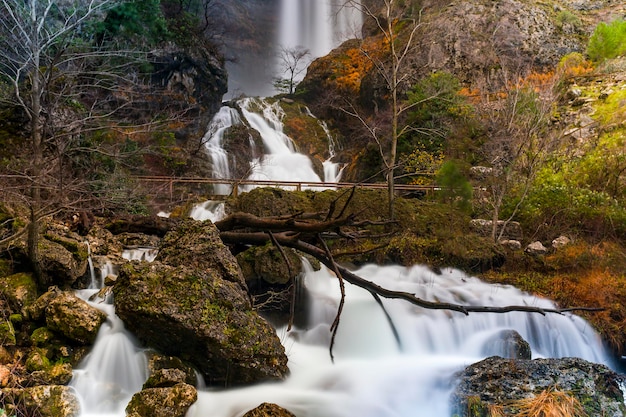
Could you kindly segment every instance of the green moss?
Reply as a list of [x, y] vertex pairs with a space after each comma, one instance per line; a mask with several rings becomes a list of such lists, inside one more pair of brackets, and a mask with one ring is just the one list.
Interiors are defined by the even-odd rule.
[[34, 330], [30, 337], [31, 343], [35, 346], [43, 346], [47, 344], [54, 339], [55, 335], [51, 330], [46, 327], [41, 327]]
[[13, 326], [11, 322], [6, 320], [0, 323], [0, 344], [6, 346], [14, 346], [16, 343], [15, 331]]
[[88, 249], [87, 245], [82, 242], [56, 235], [57, 234], [46, 234], [45, 237], [51, 241], [59, 244], [69, 251], [73, 256], [76, 260], [83, 261], [88, 258]]

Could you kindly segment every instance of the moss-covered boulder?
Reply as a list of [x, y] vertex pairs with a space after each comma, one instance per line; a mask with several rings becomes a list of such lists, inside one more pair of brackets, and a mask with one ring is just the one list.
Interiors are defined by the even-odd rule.
[[[87, 248], [85, 243], [77, 242], [70, 239], [62, 239], [63, 244], [49, 239], [42, 238], [40, 241], [40, 248], [41, 264], [43, 276], [43, 289], [51, 285], [57, 285], [62, 288], [69, 288], [76, 280], [87, 272], [88, 263], [87, 258]], [[70, 240], [73, 246], [69, 245]], [[72, 251], [68, 249], [70, 247]]]
[[490, 415], [488, 410], [496, 407], [500, 409], [503, 415], [518, 415], [521, 405], [520, 400], [541, 396], [548, 396], [555, 391], [575, 399], [584, 409], [586, 415], [593, 416], [621, 417], [626, 415], [626, 407], [624, 403], [624, 395], [619, 386], [624, 383], [624, 378], [603, 365], [591, 363], [579, 358], [522, 360], [505, 359], [493, 356], [468, 367], [458, 375], [459, 381], [451, 397], [452, 413], [461, 417], [477, 417]]
[[67, 385], [71, 381], [73, 374], [73, 367], [68, 363], [57, 363], [47, 367], [47, 368], [32, 372], [29, 377], [29, 381], [31, 385]]
[[21, 312], [38, 298], [37, 283], [31, 274], [27, 273], [18, 273], [0, 278], [0, 293], [4, 299], [8, 301], [10, 309], [14, 312]]
[[253, 310], [247, 295], [238, 284], [224, 280], [214, 269], [204, 270], [181, 266], [175, 267], [158, 263], [128, 263], [122, 267], [114, 289], [116, 312], [130, 330], [148, 345], [170, 355], [178, 356], [196, 366], [209, 384], [230, 385], [250, 383], [261, 380], [282, 378], [287, 371], [284, 350], [272, 327]]
[[165, 236], [155, 263], [131, 262], [122, 266], [114, 290], [116, 312], [130, 330], [148, 345], [168, 355], [177, 356], [195, 366], [209, 384], [230, 385], [246, 384], [269, 379], [281, 379], [287, 372], [287, 359], [282, 346], [272, 327], [252, 309], [246, 285], [236, 260], [220, 240], [216, 229], [212, 222], [185, 221]]
[[190, 384], [180, 383], [170, 388], [151, 388], [145, 389], [135, 394], [126, 408], [126, 417], [184, 417], [188, 409], [197, 399], [197, 390]]
[[45, 311], [47, 327], [51, 330], [59, 333], [68, 338], [81, 344], [91, 344], [94, 342], [101, 324], [106, 320], [106, 314], [79, 298], [73, 292], [60, 292], [48, 305]]
[[283, 248], [282, 252], [273, 245], [269, 244], [261, 247], [252, 247], [245, 251], [238, 254], [236, 258], [241, 268], [249, 288], [252, 287], [263, 286], [260, 280], [266, 284], [288, 284], [297, 275], [302, 271], [302, 262], [299, 256], [294, 250], [287, 248]]
[[171, 266], [185, 266], [199, 270], [212, 270], [224, 280], [237, 284], [243, 291], [247, 290], [239, 265], [228, 249], [221, 240], [215, 226], [210, 222], [201, 222], [189, 219], [182, 222], [173, 230], [164, 236], [156, 260]]
[[33, 387], [21, 389], [3, 389], [0, 400], [9, 415], [33, 416], [46, 417], [78, 417], [80, 413], [80, 404], [74, 393], [72, 388], [66, 386], [50, 385], [42, 385]]

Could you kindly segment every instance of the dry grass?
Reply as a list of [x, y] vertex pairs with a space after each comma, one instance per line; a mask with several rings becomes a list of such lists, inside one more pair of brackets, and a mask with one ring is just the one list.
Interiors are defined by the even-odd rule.
[[537, 395], [531, 398], [527, 398], [516, 401], [514, 405], [521, 410], [515, 415], [518, 417], [588, 417], [579, 401], [574, 397], [569, 394], [554, 388], [550, 388], [543, 391]]

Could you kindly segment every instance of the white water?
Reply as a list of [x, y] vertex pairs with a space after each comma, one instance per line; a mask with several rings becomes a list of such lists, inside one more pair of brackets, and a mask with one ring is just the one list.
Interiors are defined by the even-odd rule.
[[360, 37], [362, 22], [362, 13], [356, 7], [343, 7], [344, 0], [281, 0], [280, 22], [278, 45], [284, 49], [293, 49], [297, 47], [302, 47], [310, 52], [310, 61], [314, 59], [325, 55], [345, 40]]
[[[103, 284], [104, 278], [116, 269], [109, 263], [100, 268], [100, 280], [96, 278], [95, 270], [91, 269], [91, 281], [99, 283], [100, 287], [78, 291], [77, 295], [95, 307], [106, 313], [107, 319], [100, 329], [91, 352], [84, 358], [74, 370], [71, 385], [75, 390], [81, 403], [81, 417], [121, 417], [125, 415], [124, 409], [134, 394], [140, 390], [148, 375], [147, 362], [144, 351], [132, 335], [125, 330], [123, 322], [115, 313], [111, 294], [103, 298], [96, 295]], [[153, 260], [156, 253], [152, 248], [142, 248], [135, 250], [124, 250], [123, 257], [128, 260], [135, 259]], [[95, 296], [93, 301], [88, 300]]]
[[[348, 285], [346, 301], [334, 349], [335, 364], [329, 358], [330, 327], [337, 310], [339, 290], [336, 280], [325, 270], [314, 272], [309, 270], [305, 278], [307, 289], [313, 297], [309, 328], [296, 330], [287, 334], [284, 328], [278, 331], [287, 352], [291, 376], [282, 383], [265, 384], [236, 390], [203, 392], [186, 417], [236, 417], [264, 402], [272, 402], [282, 406], [301, 417], [418, 417], [449, 416], [448, 396], [452, 387], [451, 374], [488, 356], [502, 354], [490, 338], [503, 329], [515, 329], [530, 343], [534, 357], [557, 357], [576, 356], [595, 362], [606, 363], [607, 359], [598, 336], [583, 320], [575, 316], [546, 315], [523, 313], [491, 314], [472, 314], [467, 317], [459, 313], [425, 310], [400, 300], [385, 300], [384, 304], [398, 330], [401, 346], [397, 344], [384, 314], [369, 293], [359, 288]], [[395, 266], [383, 267], [370, 265], [355, 271], [358, 275], [391, 289], [412, 292], [423, 298], [470, 305], [527, 305], [551, 307], [550, 301], [526, 295], [511, 287], [489, 285], [455, 270], [446, 270], [439, 276], [423, 267], [404, 268]]]

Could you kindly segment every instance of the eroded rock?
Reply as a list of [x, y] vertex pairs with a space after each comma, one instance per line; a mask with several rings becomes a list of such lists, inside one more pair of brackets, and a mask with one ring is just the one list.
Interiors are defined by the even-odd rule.
[[151, 388], [145, 389], [134, 395], [126, 409], [126, 417], [184, 417], [188, 409], [197, 399], [197, 392], [195, 388], [188, 384], [180, 383], [172, 387], [166, 388]]
[[295, 417], [295, 415], [283, 408], [275, 404], [269, 403], [263, 403], [255, 408], [245, 413], [242, 417]]
[[57, 332], [70, 339], [82, 344], [91, 344], [94, 342], [101, 324], [106, 320], [106, 314], [96, 308], [91, 306], [86, 302], [70, 292], [62, 292], [52, 299], [46, 308], [45, 312], [46, 316], [46, 324], [50, 330]]

